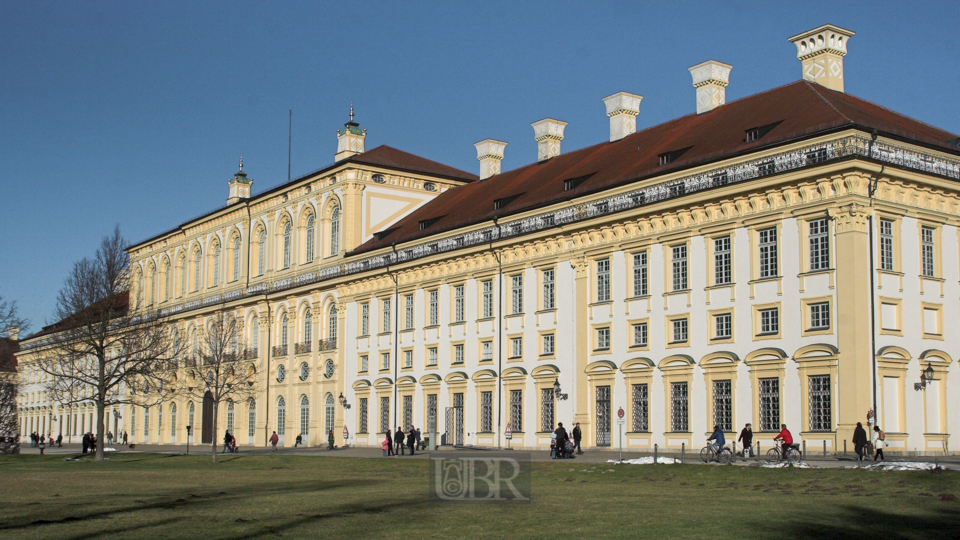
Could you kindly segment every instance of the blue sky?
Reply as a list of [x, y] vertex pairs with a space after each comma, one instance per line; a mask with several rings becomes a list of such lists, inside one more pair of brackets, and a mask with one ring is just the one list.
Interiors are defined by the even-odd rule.
[[489, 137], [507, 141], [505, 170], [534, 161], [537, 151], [530, 123], [548, 116], [569, 122], [563, 144], [565, 152], [606, 140], [608, 125], [601, 98], [621, 90], [643, 95], [638, 129], [694, 112], [694, 93], [687, 67], [711, 58], [733, 65], [728, 101], [800, 79], [800, 64], [787, 37], [829, 22], [855, 31], [845, 62], [846, 91], [955, 133], [960, 133], [959, 2], [562, 2], [160, 2], [31, 2], [0, 0], [0, 243], [0, 295], [17, 301], [35, 331], [50, 318], [57, 292], [74, 261], [93, 253], [101, 237], [118, 224], [129, 241], [141, 240], [223, 205], [240, 154], [257, 192], [286, 181], [288, 110], [293, 109], [292, 169], [294, 177], [333, 163], [336, 129], [344, 124], [352, 100], [360, 125], [368, 130], [367, 149], [386, 144], [475, 173], [479, 169], [473, 143]]

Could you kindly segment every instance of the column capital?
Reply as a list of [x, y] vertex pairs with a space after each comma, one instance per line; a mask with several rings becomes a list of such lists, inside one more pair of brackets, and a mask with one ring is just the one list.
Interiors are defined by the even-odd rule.
[[836, 231], [838, 234], [848, 232], [867, 232], [867, 219], [874, 214], [872, 208], [856, 203], [851, 204], [843, 207], [836, 207], [828, 209], [828, 214], [834, 221], [836, 225]]

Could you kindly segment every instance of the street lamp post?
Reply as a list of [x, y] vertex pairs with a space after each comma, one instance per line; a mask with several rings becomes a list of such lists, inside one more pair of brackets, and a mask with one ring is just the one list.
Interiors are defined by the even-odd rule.
[[921, 373], [921, 382], [915, 383], [914, 387], [916, 391], [925, 390], [926, 386], [932, 382], [935, 373], [930, 362], [927, 366]]

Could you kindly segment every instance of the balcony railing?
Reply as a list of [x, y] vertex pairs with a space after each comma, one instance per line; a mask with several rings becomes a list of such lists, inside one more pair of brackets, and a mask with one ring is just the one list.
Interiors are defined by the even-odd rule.
[[318, 351], [324, 351], [333, 350], [337, 348], [337, 343], [335, 338], [333, 339], [322, 339], [318, 341]]
[[182, 359], [181, 363], [182, 367], [189, 368], [195, 368], [197, 365], [197, 361], [196, 357], [186, 357]]
[[303, 354], [311, 352], [312, 347], [311, 346], [311, 342], [307, 341], [306, 342], [296, 343], [294, 346], [295, 354]]
[[288, 353], [288, 348], [285, 344], [281, 346], [274, 346], [272, 350], [273, 356], [286, 356]]
[[246, 348], [242, 354], [242, 359], [248, 360], [255, 359], [259, 357], [259, 352], [257, 348]]

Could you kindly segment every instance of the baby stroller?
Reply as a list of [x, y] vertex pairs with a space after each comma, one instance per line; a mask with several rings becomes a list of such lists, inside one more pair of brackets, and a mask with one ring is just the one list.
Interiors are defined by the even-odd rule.
[[571, 459], [575, 459], [575, 452], [576, 446], [575, 442], [571, 439], [566, 439], [564, 446], [564, 453], [563, 457]]

